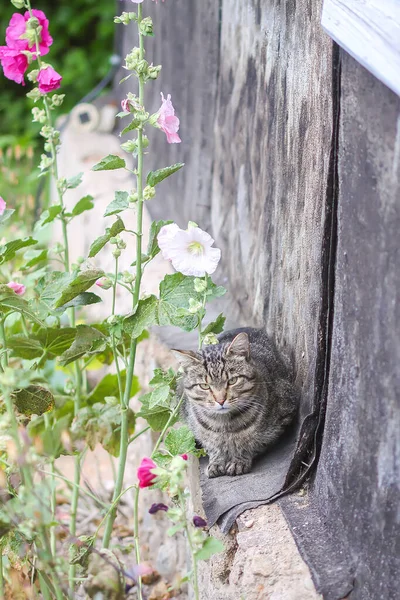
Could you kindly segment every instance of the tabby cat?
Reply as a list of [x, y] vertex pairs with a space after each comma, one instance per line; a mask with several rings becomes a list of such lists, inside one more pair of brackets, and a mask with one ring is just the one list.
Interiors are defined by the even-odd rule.
[[219, 335], [219, 344], [206, 346], [198, 352], [175, 350], [174, 352], [184, 371], [178, 392], [184, 395], [182, 416], [194, 433], [195, 437], [209, 455], [208, 477], [227, 475], [234, 476], [249, 472], [254, 458], [274, 443], [295, 419], [299, 402], [299, 393], [293, 383], [293, 372], [264, 331], [251, 328], [242, 328]]

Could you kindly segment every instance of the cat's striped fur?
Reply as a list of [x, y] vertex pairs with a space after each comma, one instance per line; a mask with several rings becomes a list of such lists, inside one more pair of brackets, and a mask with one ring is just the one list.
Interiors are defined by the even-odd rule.
[[184, 394], [182, 415], [209, 456], [208, 477], [216, 477], [222, 475], [239, 475], [250, 471], [254, 457], [273, 444], [293, 421], [297, 412], [299, 401], [298, 391], [292, 382], [293, 376], [291, 369], [264, 331], [250, 328], [243, 328], [221, 334], [218, 345], [205, 346], [200, 352], [174, 351], [184, 370], [179, 392]]

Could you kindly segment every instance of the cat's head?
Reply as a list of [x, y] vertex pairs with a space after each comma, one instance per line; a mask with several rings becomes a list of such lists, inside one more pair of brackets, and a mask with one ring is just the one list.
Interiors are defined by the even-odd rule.
[[248, 335], [242, 331], [230, 342], [207, 346], [198, 352], [175, 350], [173, 351], [184, 372], [183, 382], [186, 398], [205, 410], [220, 415], [236, 412], [243, 412], [253, 396], [257, 380], [257, 372], [250, 358], [250, 345]]

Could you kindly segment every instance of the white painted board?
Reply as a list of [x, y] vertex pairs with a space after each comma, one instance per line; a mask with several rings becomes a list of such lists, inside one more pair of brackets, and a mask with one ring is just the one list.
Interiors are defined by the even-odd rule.
[[400, 0], [324, 0], [322, 16], [322, 26], [334, 40], [364, 66], [396, 93], [400, 96]]

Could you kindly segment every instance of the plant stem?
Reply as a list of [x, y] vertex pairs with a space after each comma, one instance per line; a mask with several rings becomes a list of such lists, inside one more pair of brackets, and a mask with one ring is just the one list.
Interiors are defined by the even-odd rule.
[[[132, 338], [131, 341], [127, 372], [124, 395], [121, 401], [121, 426], [120, 449], [117, 478], [113, 496], [113, 502], [120, 496], [122, 489], [126, 463], [128, 443], [128, 408], [135, 364], [137, 340]], [[142, 241], [143, 219], [143, 131], [141, 126], [138, 130], [137, 148], [138, 152], [137, 183], [138, 202], [137, 207], [136, 240], [136, 276], [133, 297], [133, 303], [134, 309], [137, 305], [139, 300], [142, 271]], [[114, 520], [116, 516], [117, 504], [110, 513], [106, 523], [103, 541], [103, 547], [108, 548], [110, 542]], [[144, 59], [144, 48], [143, 37], [140, 31], [140, 25], [142, 18], [142, 6], [138, 5], [138, 20], [137, 18], [139, 40], [140, 60]], [[143, 77], [139, 75], [139, 102], [143, 106], [144, 98], [144, 82]], [[138, 587], [138, 599], [141, 600], [142, 596], [141, 584], [139, 582]], [[140, 560], [139, 554], [137, 552], [137, 559]]]
[[[50, 502], [52, 517], [52, 521], [55, 522], [56, 500], [56, 489], [54, 473], [54, 461], [53, 457], [50, 461], [50, 474], [51, 491]], [[50, 529], [50, 547], [53, 560], [56, 556], [56, 543], [55, 528], [53, 524]], [[44, 419], [45, 427], [47, 430], [50, 426], [50, 419], [48, 413], [44, 413]]]
[[180, 504], [183, 512], [184, 518], [184, 527], [186, 534], [191, 555], [193, 572], [193, 584], [194, 596], [195, 600], [199, 600], [198, 576], [197, 567], [197, 561], [194, 548], [186, 515], [186, 504], [181, 491], [179, 489], [178, 493]]
[[6, 336], [4, 323], [5, 319], [2, 317], [0, 320], [0, 339], [2, 346], [1, 363], [1, 367], [3, 371], [7, 366], [8, 364], [7, 347]]
[[3, 572], [3, 559], [2, 548], [0, 548], [0, 600], [4, 600], [5, 598], [5, 586]]

